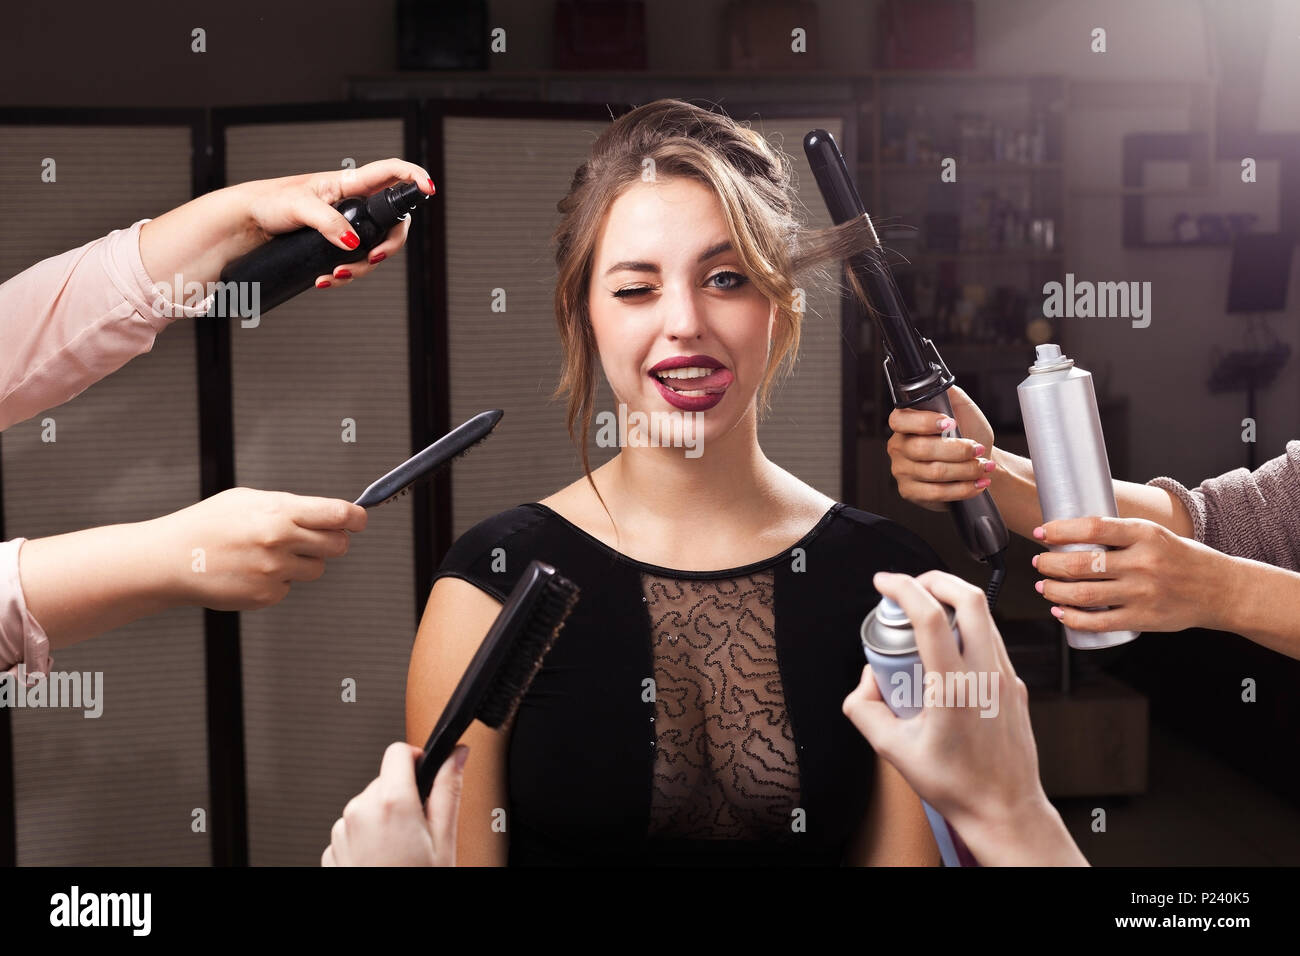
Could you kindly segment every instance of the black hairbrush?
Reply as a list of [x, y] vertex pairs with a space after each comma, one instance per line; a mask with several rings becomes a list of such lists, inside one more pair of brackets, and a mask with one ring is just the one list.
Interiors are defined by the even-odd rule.
[[530, 563], [509, 596], [459, 682], [426, 743], [416, 771], [421, 803], [427, 798], [437, 773], [474, 718], [497, 730], [511, 719], [579, 597], [579, 588], [545, 563], [535, 560]]
[[417, 481], [428, 478], [457, 457], [463, 454], [490, 434], [503, 416], [503, 410], [493, 410], [480, 413], [436, 441], [370, 485], [353, 504], [368, 508], [387, 503], [405, 494]]

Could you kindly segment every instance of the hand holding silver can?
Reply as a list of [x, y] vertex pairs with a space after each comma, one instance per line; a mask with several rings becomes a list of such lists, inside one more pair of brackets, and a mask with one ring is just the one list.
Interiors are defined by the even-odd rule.
[[[898, 604], [886, 596], [870, 611], [862, 624], [860, 634], [863, 648], [880, 693], [896, 717], [907, 719], [917, 716], [923, 709], [925, 681], [923, 664], [918, 650], [914, 631], [906, 613]], [[969, 850], [940, 814], [927, 801], [921, 801], [945, 866], [979, 866]], [[945, 607], [948, 625], [960, 653], [961, 639], [955, 620], [955, 611]]]
[[[1091, 374], [1075, 365], [1054, 343], [1036, 346], [1036, 361], [1017, 390], [1043, 521], [1096, 516], [1117, 517], [1118, 512]], [[1068, 645], [1080, 649], [1100, 649], [1125, 643], [1139, 636], [1133, 631], [1085, 632], [1065, 627]], [[1097, 545], [1052, 544], [1051, 551], [1097, 551]]]
[[[906, 574], [878, 573], [872, 580], [877, 591], [905, 614], [912, 630], [928, 688], [975, 686], [964, 707], [940, 694], [923, 693], [921, 711], [903, 720], [892, 711], [888, 699], [905, 681], [879, 681], [870, 663], [857, 689], [847, 696], [842, 709], [879, 755], [896, 767], [914, 791], [952, 827], [981, 865], [1083, 865], [1087, 863], [1044, 792], [1038, 776], [1037, 752], [1029, 719], [1027, 688], [1014, 671], [981, 589], [942, 571], [929, 571], [914, 578]], [[982, 675], [985, 688], [998, 691], [987, 697], [977, 692]], [[900, 695], [895, 702], [901, 709], [909, 701]]]

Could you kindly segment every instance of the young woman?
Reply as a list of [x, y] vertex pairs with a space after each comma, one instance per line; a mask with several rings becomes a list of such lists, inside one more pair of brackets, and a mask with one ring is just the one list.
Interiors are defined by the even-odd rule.
[[475, 723], [462, 739], [475, 754], [465, 773], [457, 855], [468, 864], [730, 862], [935, 864], [939, 858], [916, 795], [893, 767], [880, 761], [841, 710], [863, 671], [858, 626], [879, 597], [870, 582], [878, 569], [920, 573], [941, 564], [922, 540], [886, 520], [834, 501], [763, 456], [755, 427], [772, 385], [794, 360], [801, 331], [794, 277], [821, 262], [835, 262], [870, 240], [858, 223], [814, 234], [799, 229], [788, 158], [732, 119], [676, 100], [662, 100], [621, 116], [600, 136], [558, 208], [556, 314], [565, 354], [559, 391], [568, 395], [569, 431], [583, 452], [593, 413], [597, 362], [626, 412], [677, 414], [674, 437], [703, 449], [628, 444], [609, 463], [586, 475], [548, 497], [487, 518], [456, 541], [439, 570], [413, 649], [407, 692], [407, 741], [421, 745], [519, 574], [534, 557], [553, 564], [581, 588], [581, 598], [510, 726], [498, 733]]

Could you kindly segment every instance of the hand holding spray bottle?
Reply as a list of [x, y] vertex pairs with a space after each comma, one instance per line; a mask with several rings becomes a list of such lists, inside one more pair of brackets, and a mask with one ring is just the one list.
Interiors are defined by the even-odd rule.
[[360, 261], [385, 238], [388, 232], [429, 197], [415, 183], [402, 183], [382, 190], [368, 197], [349, 197], [333, 206], [348, 220], [359, 240], [358, 246], [352, 250], [338, 248], [313, 228], [306, 227], [280, 235], [228, 264], [219, 276], [223, 283], [259, 283], [259, 310], [266, 312], [311, 287], [318, 276], [330, 273], [339, 265]]
[[[1094, 516], [1119, 517], [1091, 374], [1063, 355], [1058, 344], [1037, 345], [1035, 364], [1029, 368], [1029, 375], [1017, 388], [1044, 523], [1060, 519]], [[1098, 633], [1084, 632], [1065, 627], [1068, 646], [1078, 649], [1101, 649], [1135, 640], [1137, 631], [1117, 631]], [[1049, 545], [1051, 551], [1098, 551], [1102, 546], [1084, 543]], [[1100, 552], [1101, 566], [1095, 569], [1104, 572], [1104, 552]]]
[[[918, 716], [924, 708], [914, 702], [921, 697], [924, 678], [923, 667], [913, 628], [905, 611], [889, 597], [882, 597], [878, 605], [870, 611], [862, 624], [860, 634], [864, 651], [882, 698], [893, 713], [900, 718], [909, 719]], [[924, 799], [922, 804], [945, 866], [980, 866], [962, 840], [941, 815]], [[963, 646], [952, 607], [943, 605], [953, 635], [959, 649]], [[905, 688], [911, 687], [916, 693], [898, 694], [900, 684]]]

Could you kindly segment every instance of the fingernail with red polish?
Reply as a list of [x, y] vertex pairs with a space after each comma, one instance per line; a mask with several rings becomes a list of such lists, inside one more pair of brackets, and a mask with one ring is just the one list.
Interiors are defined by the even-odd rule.
[[1043, 540], [1045, 539], [1045, 532], [1043, 527], [1040, 526], [1033, 529], [1033, 536], [1038, 539]]
[[975, 456], [982, 456], [985, 451], [985, 447], [981, 444], [977, 443], [973, 449]]
[[374, 264], [379, 262], [386, 258], [386, 254], [382, 253], [377, 253], [369, 259], [370, 264]]
[[1064, 612], [1062, 608], [1053, 606], [1051, 609], [1052, 614], [1059, 619], [1063, 618]]
[[990, 460], [984, 465], [984, 469], [989, 472], [995, 471], [996, 467], [996, 462]]
[[1035, 588], [1038, 593], [1042, 594], [1044, 591], [1044, 581], [1039, 581], [1035, 583]]
[[987, 487], [991, 483], [990, 479], [986, 478], [982, 478], [975, 483], [975, 488], [982, 488]]
[[436, 189], [433, 181], [430, 177], [427, 181], [430, 195], [436, 194]]
[[341, 236], [341, 240], [348, 249], [356, 249], [360, 243], [359, 237], [355, 233], [349, 232]]
[[316, 285], [317, 288], [326, 288], [331, 286], [331, 281], [323, 279], [317, 282]]
[[335, 278], [344, 279], [351, 278], [351, 272], [346, 269], [340, 269], [335, 272]]

